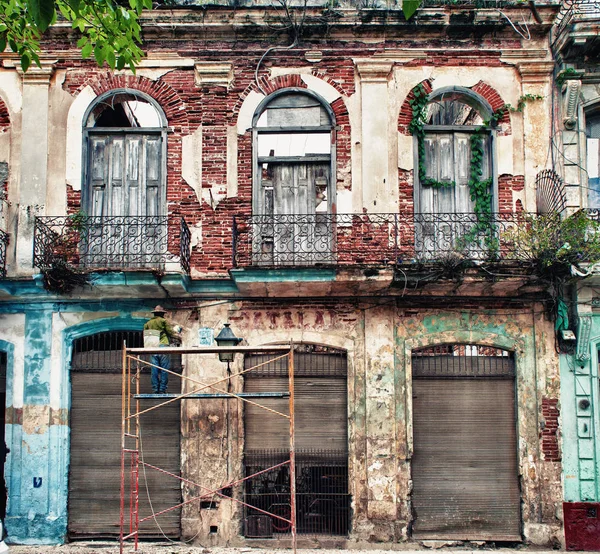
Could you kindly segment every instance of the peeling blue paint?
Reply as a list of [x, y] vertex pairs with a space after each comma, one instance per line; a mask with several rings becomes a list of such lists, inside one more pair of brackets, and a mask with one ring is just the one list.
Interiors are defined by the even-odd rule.
[[236, 283], [286, 282], [302, 282], [321, 281], [326, 282], [335, 281], [336, 273], [336, 269], [318, 268], [292, 268], [288, 269], [280, 269], [276, 270], [270, 269], [245, 269], [231, 270], [230, 273]]
[[25, 327], [24, 378], [25, 387], [24, 394], [24, 404], [35, 404], [44, 405], [49, 403], [50, 362], [52, 338], [52, 311], [45, 309], [39, 309], [26, 314]]

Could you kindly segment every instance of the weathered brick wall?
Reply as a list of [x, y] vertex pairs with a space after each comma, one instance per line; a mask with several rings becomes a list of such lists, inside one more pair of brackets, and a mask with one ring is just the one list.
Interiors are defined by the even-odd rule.
[[559, 420], [560, 412], [558, 406], [558, 399], [554, 398], [542, 398], [542, 415], [545, 423], [540, 435], [542, 446], [542, 452], [546, 461], [561, 461], [561, 455], [559, 445]]
[[[264, 43], [241, 40], [237, 43], [214, 41], [199, 47], [198, 42], [182, 41], [148, 43], [148, 51], [164, 51], [204, 61], [233, 62], [233, 79], [229, 87], [195, 85], [193, 67], [171, 70], [155, 81], [146, 77], [127, 75], [113, 75], [87, 62], [77, 61], [60, 62], [58, 67], [67, 70], [62, 87], [75, 97], [88, 84], [98, 94], [116, 88], [130, 88], [144, 92], [156, 100], [165, 112], [169, 125], [167, 165], [167, 198], [169, 214], [184, 217], [189, 227], [201, 227], [201, 239], [192, 252], [191, 265], [199, 275], [224, 276], [231, 267], [232, 243], [232, 225], [234, 217], [252, 213], [252, 162], [251, 131], [237, 137], [237, 196], [225, 199], [227, 188], [227, 129], [235, 126], [244, 100], [252, 91], [270, 93], [285, 87], [307, 88], [299, 74], [280, 75], [270, 79], [269, 67], [306, 67], [305, 52], [311, 46], [308, 42], [304, 49], [270, 53], [260, 66], [259, 83], [255, 83], [255, 69], [265, 51]], [[311, 74], [334, 88], [342, 95], [331, 104], [336, 120], [336, 166], [337, 190], [350, 190], [352, 185], [351, 156], [351, 132], [347, 101], [356, 92], [354, 56], [365, 58], [381, 51], [378, 42], [331, 42], [314, 44], [324, 53], [322, 61], [312, 66]], [[223, 199], [211, 204], [199, 199], [196, 191], [182, 178], [182, 139], [202, 127], [202, 189]], [[418, 64], [436, 66], [499, 66], [500, 49], [497, 54], [476, 55], [463, 53], [433, 55], [426, 59], [419, 59]], [[513, 210], [513, 193], [523, 189], [523, 177], [506, 175], [499, 179], [499, 211], [508, 212]], [[413, 170], [399, 169], [399, 210], [402, 215], [413, 212]], [[487, 99], [494, 110], [505, 104], [497, 91], [482, 80], [472, 88]], [[412, 93], [403, 101], [398, 120], [398, 132], [407, 135], [412, 113], [409, 103]], [[81, 207], [81, 192], [67, 189], [68, 211], [72, 213]], [[510, 116], [507, 112], [501, 122], [499, 134], [511, 134]], [[430, 79], [422, 82], [429, 93], [434, 86]], [[355, 243], [353, 250], [366, 249], [366, 243]], [[356, 232], [352, 237], [342, 234], [341, 240], [356, 240]], [[409, 68], [417, 62], [410, 62], [404, 65]], [[383, 235], [375, 240], [385, 243]], [[424, 45], [415, 40], [415, 47]], [[59, 60], [60, 45], [56, 45]]]

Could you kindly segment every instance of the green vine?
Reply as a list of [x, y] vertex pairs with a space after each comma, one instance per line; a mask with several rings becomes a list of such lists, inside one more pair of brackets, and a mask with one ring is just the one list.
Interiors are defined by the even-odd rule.
[[455, 186], [455, 181], [438, 181], [427, 176], [425, 159], [426, 155], [425, 148], [425, 136], [424, 125], [426, 124], [427, 116], [428, 94], [421, 82], [413, 91], [413, 98], [409, 101], [412, 111], [412, 118], [408, 128], [409, 131], [412, 135], [417, 137], [418, 159], [418, 171], [419, 181], [422, 186], [437, 188], [451, 187]]
[[557, 86], [560, 88], [567, 80], [574, 79], [578, 79], [582, 77], [582, 72], [577, 70], [569, 67], [561, 71], [560, 71], [556, 79]]
[[[479, 127], [471, 137], [470, 142], [471, 151], [469, 187], [470, 197], [474, 204], [474, 212], [478, 221], [466, 234], [461, 237], [457, 247], [463, 249], [482, 239], [490, 257], [496, 257], [499, 250], [499, 240], [492, 224], [492, 177], [482, 180], [485, 154], [483, 134], [491, 129], [496, 128], [507, 111], [516, 112], [522, 112], [526, 104], [531, 101], [542, 99], [541, 95], [525, 94], [518, 99], [516, 108], [507, 103], [493, 112], [490, 118]], [[412, 135], [417, 137], [418, 159], [418, 175], [421, 186], [436, 188], [451, 187], [455, 186], [455, 181], [438, 181], [427, 176], [425, 141], [425, 132], [424, 127], [427, 121], [428, 94], [422, 83], [413, 88], [413, 98], [408, 101], [413, 113], [408, 129]]]

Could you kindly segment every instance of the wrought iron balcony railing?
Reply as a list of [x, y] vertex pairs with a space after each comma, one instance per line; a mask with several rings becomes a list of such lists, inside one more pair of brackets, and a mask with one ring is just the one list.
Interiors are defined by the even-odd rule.
[[408, 214], [336, 214], [235, 216], [233, 224], [233, 264], [238, 267], [326, 266], [379, 265], [391, 263], [424, 262], [442, 261], [451, 255], [475, 261], [494, 260], [523, 260], [515, 245], [516, 230], [530, 216], [522, 213], [497, 213], [478, 216], [472, 213]]
[[0, 278], [6, 277], [6, 255], [7, 247], [9, 240], [9, 235], [0, 229]]
[[43, 270], [61, 264], [65, 264], [92, 271], [106, 269], [112, 270], [155, 269], [164, 270], [167, 263], [177, 263], [188, 274], [190, 270], [190, 232], [184, 218], [176, 216], [88, 216], [76, 214], [71, 216], [37, 217], [35, 221], [34, 236], [34, 254], [33, 265]]

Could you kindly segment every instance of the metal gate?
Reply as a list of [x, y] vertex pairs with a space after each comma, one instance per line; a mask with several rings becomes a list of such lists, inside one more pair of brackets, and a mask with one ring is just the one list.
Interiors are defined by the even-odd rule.
[[482, 540], [507, 541], [521, 540], [520, 500], [518, 474], [515, 393], [515, 366], [512, 354], [504, 350], [474, 345], [445, 345], [414, 351], [412, 357], [413, 385], [413, 430], [414, 452], [412, 463], [413, 494], [412, 499], [413, 513], [412, 536], [419, 539]]
[[[317, 345], [296, 345], [294, 361], [297, 532], [307, 534], [347, 535], [349, 529], [350, 497], [348, 492], [347, 401], [347, 360], [345, 351]], [[287, 439], [285, 424], [258, 408], [248, 405], [245, 414], [245, 463], [246, 475], [251, 475], [280, 463], [287, 455], [285, 448]], [[289, 519], [290, 510], [290, 479], [288, 466], [284, 466], [267, 472], [246, 481], [245, 502], [264, 510]], [[245, 377], [245, 392], [287, 391], [287, 359], [269, 362], [269, 355], [253, 355], [245, 357], [245, 367], [260, 366]], [[246, 507], [245, 536], [250, 538], [267, 537], [292, 531], [289, 523]], [[267, 399], [262, 404], [283, 413], [288, 413], [285, 399]]]
[[[71, 450], [69, 484], [68, 536], [72, 539], [76, 538], [117, 537], [120, 531], [120, 486], [121, 442], [122, 347], [125, 340], [128, 347], [142, 347], [142, 331], [117, 331], [100, 333], [74, 340], [71, 363]], [[180, 438], [180, 416], [179, 403], [164, 408], [159, 414], [151, 412], [142, 418], [142, 453], [146, 462], [162, 467], [175, 474], [180, 472], [179, 442]], [[173, 480], [155, 472], [140, 475], [140, 518], [165, 508], [181, 502], [181, 492], [178, 485], [173, 486]], [[177, 539], [180, 534], [180, 510], [174, 510], [155, 522], [151, 520], [140, 527], [140, 535], [149, 538], [166, 536]], [[142, 377], [142, 386], [150, 392], [150, 374]], [[181, 368], [181, 357], [174, 357], [171, 368]]]

